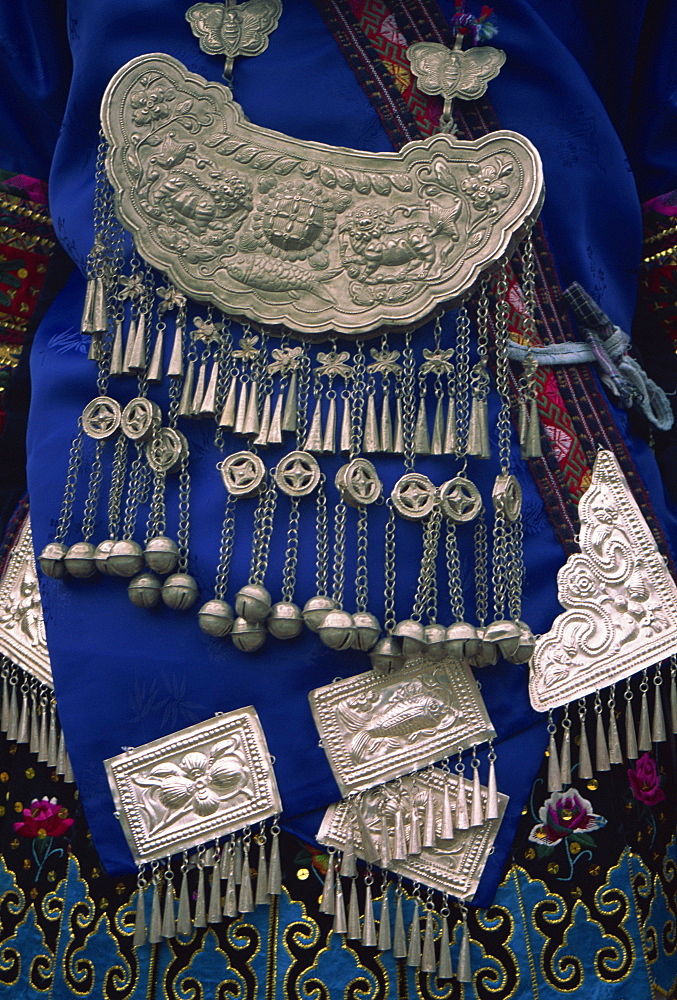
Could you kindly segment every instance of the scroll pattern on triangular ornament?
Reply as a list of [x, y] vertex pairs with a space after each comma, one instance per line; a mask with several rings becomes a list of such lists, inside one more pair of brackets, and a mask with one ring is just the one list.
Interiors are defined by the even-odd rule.
[[572, 555], [558, 573], [558, 598], [566, 612], [555, 618], [551, 630], [538, 639], [531, 662], [530, 697], [532, 706], [540, 712], [555, 708], [621, 680], [677, 652], [677, 588], [613, 453], [600, 450], [594, 464], [591, 485], [579, 502], [580, 530], [579, 537], [580, 553]]
[[102, 122], [109, 148], [106, 167], [115, 191], [117, 213], [146, 260], [168, 274], [177, 286], [195, 300], [212, 302], [231, 315], [267, 324], [281, 324], [307, 336], [332, 330], [354, 337], [384, 325], [415, 326], [443, 303], [462, 297], [484, 271], [512, 249], [537, 218], [543, 198], [542, 166], [537, 151], [523, 135], [501, 130], [467, 143], [445, 133], [407, 144], [399, 153], [371, 153], [297, 140], [248, 122], [227, 88], [199, 77], [167, 54], [150, 54], [132, 60], [111, 79], [102, 103]]

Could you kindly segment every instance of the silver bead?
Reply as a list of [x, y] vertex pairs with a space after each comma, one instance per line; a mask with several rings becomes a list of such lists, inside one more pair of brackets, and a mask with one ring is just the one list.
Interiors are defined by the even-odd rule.
[[354, 633], [353, 617], [346, 611], [337, 609], [327, 612], [317, 630], [318, 635], [323, 643], [334, 650], [344, 650], [349, 648], [352, 644]]
[[42, 570], [47, 576], [56, 579], [60, 579], [66, 576], [67, 572], [64, 560], [68, 547], [64, 543], [54, 542], [49, 542], [43, 549], [39, 556], [38, 560]]
[[114, 543], [110, 550], [107, 560], [107, 568], [111, 575], [123, 577], [132, 577], [141, 572], [144, 566], [143, 550], [137, 542], [123, 539]]
[[145, 608], [153, 608], [160, 602], [162, 585], [158, 577], [150, 572], [142, 572], [132, 579], [128, 585], [128, 595], [132, 603], [138, 607]]
[[198, 595], [198, 589], [196, 581], [189, 574], [180, 572], [171, 575], [163, 582], [161, 594], [162, 599], [166, 606], [174, 610], [188, 610], [195, 602]]
[[447, 654], [458, 663], [462, 663], [475, 648], [479, 651], [481, 643], [478, 637], [476, 628], [467, 622], [457, 622], [447, 628], [445, 647]]
[[266, 588], [259, 584], [247, 584], [239, 590], [235, 596], [235, 611], [237, 615], [252, 623], [264, 622], [270, 613], [272, 601], [269, 593]]
[[90, 542], [77, 542], [70, 546], [65, 554], [64, 561], [66, 571], [76, 578], [88, 578], [94, 575], [97, 570], [96, 564], [94, 560], [95, 548]]
[[149, 540], [144, 551], [145, 560], [149, 568], [162, 575], [170, 573], [175, 569], [178, 559], [178, 547], [175, 541], [168, 537], [160, 535]]
[[422, 655], [426, 644], [424, 628], [422, 624], [411, 619], [406, 619], [397, 623], [393, 631], [393, 636], [399, 638], [402, 643], [402, 654], [405, 660], [409, 660]]
[[385, 674], [391, 671], [397, 670], [403, 663], [401, 642], [392, 636], [386, 636], [378, 641], [369, 654], [373, 670], [379, 674]]
[[234, 645], [240, 650], [246, 652], [253, 652], [261, 648], [265, 643], [267, 636], [267, 628], [261, 623], [256, 623], [248, 621], [242, 617], [236, 617], [230, 634]]
[[373, 648], [381, 633], [381, 628], [380, 624], [375, 616], [368, 612], [356, 612], [352, 617], [355, 630], [353, 641], [353, 647], [360, 650], [367, 652]]
[[424, 627], [425, 643], [424, 655], [431, 659], [440, 659], [444, 657], [446, 653], [445, 648], [447, 629], [443, 625], [436, 623], [430, 623]]
[[105, 539], [96, 546], [94, 557], [96, 567], [98, 571], [104, 575], [112, 575], [108, 565], [108, 557], [112, 548], [115, 543], [115, 539]]
[[282, 601], [273, 604], [266, 622], [267, 629], [273, 636], [279, 639], [289, 639], [297, 637], [303, 629], [304, 622], [301, 610], [295, 603]]
[[305, 604], [302, 612], [302, 616], [305, 624], [311, 631], [316, 632], [328, 612], [334, 610], [337, 606], [334, 600], [325, 596], [315, 595], [309, 599]]
[[234, 613], [232, 607], [222, 599], [214, 598], [203, 604], [198, 613], [199, 626], [204, 633], [214, 637], [223, 637], [231, 631], [234, 620]]

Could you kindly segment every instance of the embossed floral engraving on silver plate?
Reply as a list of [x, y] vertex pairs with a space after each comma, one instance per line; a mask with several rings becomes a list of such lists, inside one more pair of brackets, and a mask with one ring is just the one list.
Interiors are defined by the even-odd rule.
[[385, 324], [416, 325], [442, 303], [462, 296], [484, 270], [513, 247], [538, 214], [544, 195], [539, 154], [525, 137], [503, 130], [466, 143], [444, 134], [407, 144], [399, 153], [369, 153], [294, 139], [248, 122], [228, 89], [190, 72], [171, 56], [156, 53], [133, 59], [112, 78], [102, 103], [102, 121], [109, 147], [107, 165], [121, 221], [133, 234], [140, 253], [194, 299], [213, 302], [230, 314], [269, 324], [282, 324], [309, 337], [330, 330], [357, 336]]
[[34, 555], [30, 519], [27, 515], [15, 541], [0, 583], [0, 654], [5, 655], [49, 687], [53, 686], [51, 667], [46, 642], [43, 615]]
[[[410, 856], [404, 861], [389, 861], [388, 870], [411, 880], [460, 898], [469, 898], [475, 893], [508, 802], [508, 796], [498, 793], [498, 819], [484, 821], [483, 825], [464, 830], [455, 829], [453, 841], [441, 841], [437, 848], [423, 848], [420, 855]], [[319, 843], [343, 849], [352, 835], [355, 853], [364, 858], [359, 826], [351, 817], [351, 805], [345, 800], [328, 807], [317, 836]], [[436, 831], [439, 838], [445, 783], [449, 782], [454, 802], [459, 778], [436, 768], [426, 773], [425, 782], [419, 780], [415, 786], [413, 776], [402, 777], [402, 785], [398, 793], [399, 799], [404, 794], [416, 799], [421, 814], [428, 786], [432, 789], [436, 816]], [[393, 821], [392, 816], [398, 807], [398, 799], [388, 800], [388, 788], [365, 793], [361, 798], [361, 813], [379, 854], [383, 815], [385, 815], [392, 833]], [[482, 801], [485, 808], [487, 792], [482, 786]], [[467, 793], [470, 796], [471, 782], [465, 781]], [[408, 836], [408, 818], [405, 822], [405, 835]]]
[[658, 662], [677, 651], [677, 588], [613, 453], [601, 450], [595, 460], [591, 485], [578, 504], [581, 527], [579, 537], [580, 552], [571, 556], [558, 574], [558, 598], [566, 611], [554, 620], [551, 630], [537, 640], [531, 663], [530, 697], [533, 708], [542, 712], [584, 696]]
[[414, 661], [391, 675], [377, 675], [371, 671], [314, 690], [309, 695], [312, 711], [329, 762], [342, 794], [363, 790], [423, 767], [463, 748], [478, 744], [495, 735], [475, 679], [467, 666], [460, 666], [447, 658], [432, 662], [424, 660]]
[[281, 811], [280, 798], [264, 734], [254, 707], [246, 707], [203, 722], [104, 761], [109, 782], [127, 840], [137, 862], [161, 858], [204, 843], [262, 820]]

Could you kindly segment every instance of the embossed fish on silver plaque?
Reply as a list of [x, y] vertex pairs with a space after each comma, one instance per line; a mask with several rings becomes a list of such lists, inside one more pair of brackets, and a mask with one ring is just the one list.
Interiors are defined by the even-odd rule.
[[[389, 860], [388, 869], [396, 874], [460, 898], [469, 898], [475, 893], [509, 800], [504, 794], [498, 793], [498, 818], [485, 821], [480, 825], [463, 830], [456, 829], [452, 841], [439, 841], [436, 848], [423, 848], [419, 855], [411, 855], [405, 860]], [[359, 824], [352, 820], [350, 801], [344, 800], [328, 807], [316, 839], [324, 845], [343, 850], [347, 842], [352, 842], [356, 855], [366, 860], [366, 853], [362, 842]], [[383, 829], [383, 816], [388, 814], [388, 807], [382, 790], [365, 792], [361, 797], [360, 813], [378, 856], [381, 852], [381, 837]], [[455, 800], [459, 778], [437, 768], [433, 768], [426, 773], [425, 784], [432, 792], [436, 817], [436, 831], [439, 839], [445, 784], [449, 783]], [[406, 776], [401, 779], [400, 795], [415, 795], [414, 776]], [[487, 789], [481, 786], [483, 806], [486, 810]], [[471, 783], [466, 781], [466, 791], [470, 791]]]
[[282, 806], [264, 734], [255, 709], [246, 707], [197, 724], [103, 761], [122, 827], [136, 862], [142, 862], [160, 858], [203, 844], [279, 813]]
[[558, 599], [566, 611], [555, 619], [550, 630], [537, 639], [531, 665], [529, 688], [532, 706], [540, 712], [555, 708], [627, 677], [677, 652], [677, 587], [613, 453], [601, 450], [595, 459], [591, 485], [578, 504], [581, 527], [579, 535], [580, 552], [569, 557], [558, 573]]
[[132, 60], [113, 76], [102, 102], [102, 122], [109, 148], [106, 168], [114, 189], [118, 218], [132, 232], [139, 253], [194, 299], [214, 303], [230, 314], [266, 324], [280, 324], [308, 336], [331, 330], [354, 337], [384, 325], [411, 326], [421, 323], [439, 304], [462, 297], [488, 267], [513, 248], [538, 215], [543, 199], [542, 165], [536, 149], [523, 135], [501, 130], [472, 141], [460, 141], [444, 133], [409, 143], [398, 153], [371, 153], [297, 140], [248, 122], [227, 88], [196, 75], [167, 54], [149, 54]]
[[363, 790], [423, 767], [472, 745], [496, 736], [471, 670], [448, 659], [433, 662], [424, 660], [414, 661], [391, 675], [378, 675], [371, 671], [313, 690], [309, 697], [314, 718], [322, 740], [322, 744], [342, 794]]

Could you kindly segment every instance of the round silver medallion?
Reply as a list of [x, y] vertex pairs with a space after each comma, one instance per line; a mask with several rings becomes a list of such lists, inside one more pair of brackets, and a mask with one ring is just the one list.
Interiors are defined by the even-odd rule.
[[85, 433], [90, 437], [96, 439], [105, 439], [113, 435], [121, 425], [121, 408], [116, 400], [107, 396], [100, 396], [93, 399], [84, 409], [82, 415], [82, 426]]
[[438, 495], [440, 508], [443, 514], [447, 519], [457, 523], [464, 523], [474, 520], [482, 509], [482, 500], [480, 492], [473, 482], [462, 476], [458, 476], [453, 479], [444, 483], [439, 489]]
[[145, 450], [148, 462], [153, 471], [161, 473], [169, 474], [177, 470], [188, 453], [188, 443], [185, 437], [181, 432], [169, 427], [163, 427], [147, 442]]
[[335, 484], [344, 502], [353, 507], [360, 507], [367, 506], [378, 500], [382, 492], [382, 485], [375, 468], [371, 462], [363, 458], [355, 458], [341, 467], [338, 471], [335, 478]]
[[495, 511], [502, 510], [508, 522], [514, 522], [520, 514], [522, 502], [522, 491], [518, 481], [514, 475], [504, 473], [497, 476], [492, 492], [492, 499]]
[[142, 442], [147, 440], [161, 421], [162, 415], [160, 408], [157, 404], [144, 397], [136, 397], [127, 404], [122, 412], [121, 424], [124, 435], [131, 440]]
[[278, 463], [274, 473], [274, 477], [276, 484], [281, 491], [292, 497], [299, 497], [308, 495], [314, 490], [320, 480], [320, 468], [315, 458], [307, 452], [298, 450], [290, 453], [283, 457]]
[[240, 451], [229, 456], [218, 465], [226, 490], [232, 495], [238, 497], [249, 497], [257, 495], [261, 490], [266, 478], [266, 469], [261, 457], [249, 451]]
[[428, 477], [420, 473], [410, 472], [401, 477], [393, 488], [391, 498], [396, 511], [405, 519], [414, 521], [421, 520], [428, 516], [434, 508], [436, 501], [436, 488]]

